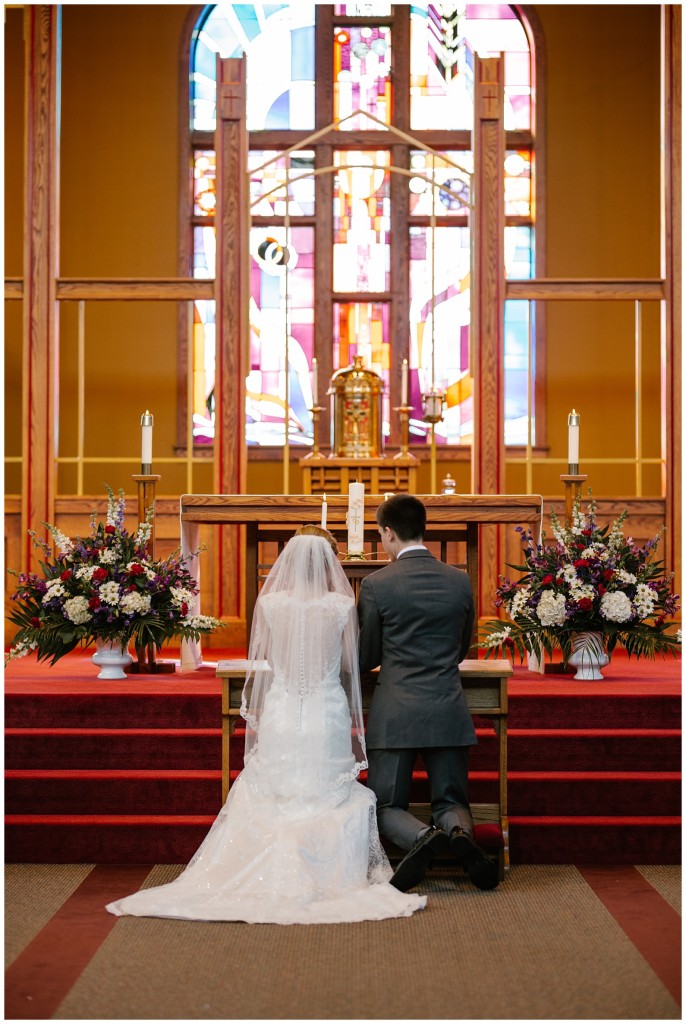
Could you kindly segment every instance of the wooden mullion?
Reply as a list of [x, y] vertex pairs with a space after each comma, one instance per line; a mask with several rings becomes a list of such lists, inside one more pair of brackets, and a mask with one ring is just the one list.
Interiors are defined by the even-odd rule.
[[[329, 425], [328, 401], [326, 394], [333, 367], [333, 174], [322, 174], [315, 179], [315, 209], [317, 213], [315, 224], [315, 266], [314, 353], [318, 361], [318, 380], [319, 394], [314, 397], [318, 405], [324, 407], [326, 412], [319, 417], [317, 442], [320, 448], [328, 447], [330, 440], [328, 435]], [[317, 146], [317, 165], [330, 166], [333, 161], [333, 151], [330, 145]]]
[[392, 93], [392, 112], [391, 123], [399, 129], [406, 132], [410, 133], [410, 70], [409, 66], [410, 52], [410, 9], [409, 5], [395, 7], [395, 18], [391, 35]]

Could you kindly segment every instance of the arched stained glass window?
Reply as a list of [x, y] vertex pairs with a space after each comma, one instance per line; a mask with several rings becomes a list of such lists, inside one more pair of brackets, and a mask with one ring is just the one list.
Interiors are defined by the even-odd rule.
[[[194, 276], [214, 277], [214, 190], [215, 58], [247, 54], [247, 122], [250, 135], [250, 366], [246, 403], [248, 444], [281, 445], [287, 408], [290, 442], [304, 446], [312, 444], [312, 359], [328, 348], [333, 371], [349, 364], [357, 353], [387, 382], [383, 410], [383, 433], [393, 441], [392, 368], [408, 357], [411, 443], [425, 443], [430, 433], [422, 417], [422, 393], [435, 386], [445, 393], [444, 419], [435, 427], [438, 444], [470, 444], [473, 434], [473, 380], [470, 370], [470, 185], [474, 55], [505, 54], [505, 256], [507, 277], [531, 277], [534, 271], [532, 84], [531, 56], [526, 32], [514, 9], [505, 5], [433, 4], [419, 1], [410, 5], [363, 4], [217, 5], [207, 8], [194, 29], [190, 57], [190, 124], [193, 159], [192, 244]], [[527, 443], [528, 381], [533, 372], [529, 303], [507, 301], [505, 309], [505, 441], [510, 444]], [[213, 440], [214, 304], [197, 302], [194, 329], [194, 435], [197, 442]], [[340, 131], [299, 148], [300, 141], [319, 125], [343, 119]], [[331, 275], [316, 275], [322, 260], [315, 250], [315, 222], [319, 239], [329, 237]], [[319, 206], [317, 178], [331, 174], [331, 208]], [[331, 80], [314, 79], [318, 55], [322, 68], [331, 68]], [[322, 325], [314, 310], [330, 309], [330, 320]], [[384, 125], [400, 129], [406, 138], [393, 137]], [[355, 147], [345, 145], [348, 131], [355, 131]], [[394, 46], [395, 36], [411, 41], [409, 46]], [[289, 360], [286, 389], [285, 349]]]

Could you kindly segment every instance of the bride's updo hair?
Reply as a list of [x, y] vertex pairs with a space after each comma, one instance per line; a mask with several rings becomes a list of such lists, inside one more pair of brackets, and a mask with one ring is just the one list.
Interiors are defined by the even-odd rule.
[[306, 524], [296, 531], [295, 536], [302, 535], [316, 536], [327, 540], [331, 547], [335, 555], [338, 555], [338, 546], [336, 540], [330, 532], [324, 528], [314, 524]]

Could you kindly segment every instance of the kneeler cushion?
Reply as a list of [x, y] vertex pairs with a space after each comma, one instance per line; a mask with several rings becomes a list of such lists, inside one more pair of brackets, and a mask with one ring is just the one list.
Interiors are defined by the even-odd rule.
[[496, 823], [483, 823], [474, 825], [474, 838], [478, 845], [485, 849], [499, 849], [504, 847], [504, 841], [501, 827]]

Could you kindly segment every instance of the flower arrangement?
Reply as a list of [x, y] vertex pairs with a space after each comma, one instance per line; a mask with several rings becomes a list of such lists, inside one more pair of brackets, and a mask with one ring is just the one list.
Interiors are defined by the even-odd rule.
[[609, 654], [620, 642], [630, 655], [653, 657], [669, 652], [675, 655], [680, 648], [681, 634], [667, 632], [671, 625], [665, 619], [678, 611], [678, 596], [671, 594], [670, 584], [673, 574], [664, 574], [663, 563], [653, 558], [663, 531], [640, 548], [623, 535], [624, 512], [609, 526], [600, 528], [596, 521], [596, 502], [591, 499], [584, 515], [580, 496], [574, 504], [570, 527], [563, 527], [553, 511], [550, 516], [555, 544], [536, 544], [530, 531], [517, 527], [523, 541], [525, 565], [511, 567], [525, 574], [515, 582], [501, 577], [494, 604], [507, 610], [511, 623], [495, 620], [485, 624], [479, 646], [486, 651], [486, 657], [516, 651], [523, 660], [525, 652], [540, 657], [542, 648], [550, 655], [558, 647], [566, 664], [572, 652], [574, 634], [588, 632], [600, 634], [599, 640]]
[[91, 537], [72, 540], [51, 524], [44, 524], [53, 538], [55, 551], [31, 531], [35, 546], [42, 548], [46, 560], [39, 563], [43, 574], [9, 572], [18, 578], [18, 586], [11, 600], [17, 604], [8, 618], [20, 628], [7, 656], [6, 663], [35, 651], [39, 660], [51, 659], [51, 665], [79, 645], [86, 647], [98, 640], [121, 643], [124, 648], [133, 640], [137, 648], [153, 644], [158, 648], [171, 638], [194, 640], [222, 625], [220, 621], [209, 616], [190, 614], [197, 586], [178, 551], [159, 562], [147, 558], [147, 546], [151, 532], [152, 510], [133, 536], [124, 529], [125, 502], [123, 490], [116, 497], [108, 486], [108, 507], [106, 523], [96, 523], [96, 512], [91, 515]]

